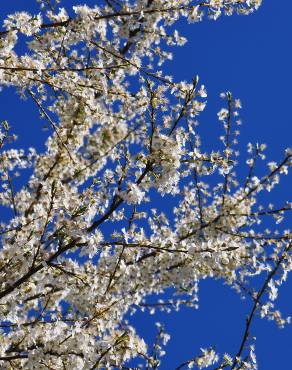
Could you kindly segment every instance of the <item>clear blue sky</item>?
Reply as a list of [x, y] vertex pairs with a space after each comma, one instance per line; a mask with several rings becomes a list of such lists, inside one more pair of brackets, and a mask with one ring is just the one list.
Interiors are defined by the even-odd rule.
[[[267, 154], [272, 159], [279, 160], [284, 149], [292, 145], [292, 133], [291, 98], [292, 74], [291, 27], [292, 1], [263, 0], [263, 5], [256, 14], [246, 17], [241, 16], [223, 17], [215, 22], [206, 20], [199, 24], [188, 25], [180, 22], [178, 28], [189, 40], [185, 46], [174, 50], [174, 60], [166, 65], [167, 70], [174, 75], [176, 80], [189, 79], [198, 74], [208, 90], [208, 109], [200, 118], [202, 136], [207, 142], [209, 147], [213, 146], [219, 134], [219, 125], [215, 119], [221, 103], [218, 96], [221, 91], [229, 90], [242, 99], [244, 109], [242, 113], [243, 122], [241, 139], [242, 143], [253, 142], [263, 142], [268, 144]], [[238, 295], [220, 282], [206, 281], [200, 284], [200, 308], [196, 311], [188, 309], [166, 316], [159, 315], [154, 317], [140, 313], [134, 319], [140, 333], [151, 339], [155, 331], [152, 324], [159, 319], [163, 321], [172, 338], [167, 347], [167, 354], [160, 369], [173, 369], [180, 363], [195, 355], [201, 347], [216, 345], [219, 353], [228, 352], [232, 354], [237, 351], [245, 325], [245, 318], [251, 307], [251, 301], [241, 301]], [[260, 370], [292, 369], [289, 356], [292, 343], [292, 325], [280, 331], [274, 323], [256, 319], [251, 333], [257, 337], [256, 346]], [[11, 90], [4, 90], [0, 95], [0, 120], [8, 119], [19, 136], [19, 146], [32, 145], [40, 147], [45, 135], [41, 130], [37, 114], [30, 104], [19, 100]], [[6, 14], [18, 10], [31, 10], [36, 2], [32, 0], [15, 0], [12, 2], [2, 1], [0, 12], [1, 17]], [[291, 278], [280, 294], [279, 306], [285, 315], [292, 315]], [[276, 193], [275, 197], [291, 198], [291, 189], [287, 181], [281, 193]], [[64, 0], [65, 7], [86, 1]], [[93, 0], [86, 2], [93, 4]]]

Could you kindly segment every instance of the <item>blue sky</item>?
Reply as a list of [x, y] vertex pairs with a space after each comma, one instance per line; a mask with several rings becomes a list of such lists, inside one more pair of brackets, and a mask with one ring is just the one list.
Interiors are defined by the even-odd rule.
[[[179, 23], [178, 30], [190, 40], [185, 46], [174, 50], [174, 59], [164, 67], [175, 76], [175, 80], [185, 79], [189, 80], [195, 75], [199, 75], [201, 83], [206, 85], [208, 92], [208, 104], [207, 109], [200, 118], [200, 128], [203, 139], [210, 148], [218, 144], [219, 124], [216, 119], [216, 114], [222, 103], [218, 96], [221, 91], [230, 90], [243, 101], [243, 109], [242, 113], [243, 123], [240, 139], [242, 143], [253, 142], [262, 142], [268, 145], [267, 155], [270, 159], [280, 160], [284, 149], [292, 145], [292, 135], [291, 94], [292, 78], [291, 25], [292, 1], [280, 1], [264, 0], [261, 8], [253, 15], [246, 17], [241, 16], [223, 17], [215, 22], [206, 20], [202, 23], [190, 25]], [[173, 369], [180, 363], [195, 355], [201, 347], [215, 345], [220, 353], [228, 352], [232, 354], [238, 350], [245, 323], [245, 318], [250, 310], [251, 302], [240, 300], [239, 296], [219, 281], [205, 281], [200, 284], [200, 310], [184, 309], [180, 312], [169, 315], [159, 315], [154, 317], [146, 314], [137, 314], [134, 320], [140, 333], [150, 339], [155, 333], [153, 322], [159, 320], [163, 321], [172, 338], [167, 347], [167, 354], [163, 362], [162, 370]], [[292, 342], [292, 325], [280, 331], [273, 322], [256, 319], [251, 333], [257, 337], [256, 346], [259, 364], [259, 368], [265, 370], [288, 369], [290, 361], [288, 357]], [[46, 135], [42, 130], [37, 113], [29, 103], [18, 99], [12, 90], [5, 90], [0, 93], [0, 120], [7, 119], [19, 135], [19, 146], [28, 145], [40, 147]], [[0, 16], [19, 10], [31, 10], [34, 6], [35, 0], [15, 0], [1, 4]], [[291, 280], [281, 289], [279, 305], [285, 315], [292, 315]], [[291, 198], [291, 184], [287, 180], [271, 201]], [[66, 6], [87, 2], [66, 0], [62, 3]], [[94, 4], [93, 0], [86, 3]]]

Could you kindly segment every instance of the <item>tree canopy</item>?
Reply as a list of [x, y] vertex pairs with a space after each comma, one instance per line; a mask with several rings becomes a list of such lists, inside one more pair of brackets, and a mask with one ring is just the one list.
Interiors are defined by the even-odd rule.
[[[241, 100], [228, 91], [221, 94], [222, 108], [216, 115], [222, 127], [221, 150], [203, 151], [198, 130], [200, 114], [206, 107], [207, 91], [196, 75], [189, 81], [178, 81], [164, 72], [163, 63], [172, 57], [170, 47], [183, 45], [186, 40], [175, 28], [183, 18], [192, 23], [227, 15], [248, 15], [259, 8], [261, 0], [105, 0], [92, 7], [82, 4], [71, 9], [59, 8], [51, 1], [40, 0], [40, 11], [37, 15], [21, 11], [7, 17], [0, 32], [0, 83], [2, 88], [15, 87], [20, 97], [31, 100], [48, 128], [45, 150], [14, 148], [15, 137], [8, 121], [2, 120], [0, 136], [1, 205], [13, 211], [10, 220], [1, 223], [0, 276], [0, 306], [2, 338], [0, 345], [0, 361], [2, 369], [158, 369], [168, 335], [159, 324], [157, 338], [152, 348], [127, 320], [129, 314], [145, 309], [178, 310], [182, 305], [197, 308], [199, 281], [206, 278], [221, 278], [241, 295], [251, 297], [253, 303], [237, 353], [219, 354], [210, 346], [177, 367], [184, 368], [249, 369], [257, 369], [254, 344], [249, 331], [255, 314], [274, 321], [281, 327], [291, 320], [282, 316], [275, 303], [279, 286], [285, 281], [292, 266], [292, 236], [290, 230], [278, 226], [291, 209], [292, 203], [270, 204], [269, 193], [276, 187], [291, 165], [292, 149], [287, 149], [280, 162], [268, 161], [264, 176], [257, 175], [257, 163], [265, 160], [265, 144], [248, 144], [246, 165], [248, 169], [245, 179], [238, 175], [239, 152], [237, 148], [240, 125]], [[151, 306], [146, 297], [168, 290], [166, 295]], [[14, 187], [14, 176], [25, 176], [20, 190]], [[164, 196], [172, 196], [171, 210], [165, 209]], [[258, 286], [257, 276], [263, 276], [262, 285]], [[268, 218], [269, 229], [263, 227]]]

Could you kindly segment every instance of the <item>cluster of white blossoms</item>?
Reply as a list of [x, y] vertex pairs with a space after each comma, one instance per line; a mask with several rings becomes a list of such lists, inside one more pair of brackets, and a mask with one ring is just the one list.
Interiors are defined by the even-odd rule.
[[142, 191], [137, 184], [133, 183], [129, 183], [128, 186], [128, 190], [121, 194], [122, 198], [129, 204], [140, 204], [142, 201], [145, 195], [145, 192]]
[[155, 166], [154, 172], [155, 180], [156, 185], [158, 189], [162, 194], [166, 193], [170, 193], [174, 194], [179, 192], [178, 183], [180, 176], [178, 170], [181, 164], [182, 146], [179, 141], [181, 137], [174, 138], [161, 134], [157, 134], [159, 135], [153, 136], [152, 145], [151, 159]]
[[4, 27], [8, 30], [16, 30], [22, 33], [27, 36], [31, 36], [39, 32], [42, 22], [42, 18], [40, 14], [33, 16], [26, 12], [16, 12], [15, 14], [11, 15], [8, 16], [4, 21]]
[[210, 366], [215, 364], [218, 362], [219, 358], [215, 351], [211, 348], [212, 349], [207, 349], [201, 348], [201, 355], [198, 356], [184, 363], [176, 369], [188, 368], [191, 369], [195, 368], [202, 369], [210, 367]]
[[[291, 165], [292, 151], [288, 149], [281, 161], [268, 163], [265, 176], [257, 176], [257, 163], [265, 158], [265, 145], [248, 145], [248, 175], [242, 182], [235, 172], [239, 154], [236, 147], [239, 131], [241, 102], [229, 92], [220, 95], [225, 100], [218, 116], [223, 129], [221, 140], [222, 150], [206, 152], [202, 149], [197, 121], [206, 105], [206, 90], [196, 76], [191, 83], [176, 81], [163, 73], [163, 62], [172, 57], [163, 45], [182, 45], [186, 40], [168, 27], [184, 16], [190, 23], [202, 21], [205, 16], [215, 20], [221, 14], [250, 14], [260, 6], [260, 0], [151, 0], [101, 1], [91, 8], [85, 4], [65, 10], [60, 1], [40, 1], [42, 12], [33, 16], [23, 11], [7, 17], [0, 32], [0, 88], [14, 87], [21, 96], [31, 101], [49, 128], [44, 150], [40, 153], [28, 148], [23, 150], [13, 148], [14, 137], [4, 116], [0, 132], [1, 207], [6, 207], [11, 220], [0, 223], [0, 326], [2, 338], [0, 345], [0, 369], [105, 369], [130, 368], [134, 358], [139, 368], [157, 369], [164, 352], [163, 347], [169, 338], [159, 326], [158, 341], [152, 346], [138, 335], [127, 319], [129, 314], [141, 310], [178, 310], [182, 305], [198, 308], [198, 283], [208, 277], [221, 278], [241, 294], [250, 298], [253, 305], [237, 354], [220, 356], [212, 349], [203, 349], [201, 355], [185, 362], [177, 368], [196, 366], [201, 369], [219, 362], [218, 369], [256, 369], [256, 363], [250, 329], [255, 313], [273, 320], [282, 327], [290, 318], [282, 318], [275, 302], [279, 288], [292, 268], [292, 236], [290, 230], [273, 225], [285, 221], [285, 216], [291, 209], [291, 203], [272, 205], [262, 200], [286, 176]], [[254, 275], [263, 277], [262, 289], [254, 290], [252, 285]], [[171, 293], [155, 302], [149, 302], [148, 298], [164, 292], [171, 287]], [[173, 197], [166, 210], [162, 196]], [[21, 185], [13, 179], [24, 175]], [[60, 3], [56, 12], [52, 3]], [[264, 230], [265, 219], [269, 228]]]

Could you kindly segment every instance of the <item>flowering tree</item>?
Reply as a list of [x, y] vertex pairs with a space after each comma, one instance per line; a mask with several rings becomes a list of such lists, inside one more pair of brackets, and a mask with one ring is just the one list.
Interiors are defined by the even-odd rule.
[[[33, 148], [18, 151], [12, 147], [15, 137], [3, 117], [0, 136], [1, 205], [11, 209], [12, 216], [9, 222], [1, 224], [0, 274], [1, 350], [0, 355], [1, 369], [130, 369], [133, 358], [141, 368], [154, 369], [159, 367], [163, 344], [169, 339], [162, 327], [158, 327], [157, 341], [150, 350], [126, 319], [128, 314], [140, 309], [151, 309], [146, 297], [172, 288], [164, 299], [154, 304], [157, 309], [177, 310], [183, 305], [196, 307], [198, 282], [205, 277], [221, 278], [242, 295], [250, 295], [253, 303], [237, 353], [220, 355], [211, 348], [202, 349], [200, 354], [180, 365], [178, 369], [189, 367], [204, 368], [215, 364], [216, 369], [256, 369], [256, 359], [250, 329], [255, 314], [275, 320], [280, 327], [287, 322], [274, 305], [278, 289], [292, 267], [292, 237], [289, 230], [264, 229], [259, 225], [266, 217], [279, 224], [291, 208], [291, 203], [263, 206], [259, 204], [259, 193], [264, 204], [269, 203], [268, 193], [279, 183], [281, 175], [286, 175], [291, 164], [292, 151], [288, 149], [279, 163], [269, 161], [265, 175], [258, 177], [256, 173], [257, 162], [264, 159], [265, 144], [248, 145], [248, 175], [243, 180], [235, 173], [238, 154], [236, 147], [239, 131], [241, 102], [229, 92], [221, 94], [224, 106], [217, 115], [222, 127], [222, 151], [203, 152], [197, 128], [199, 114], [205, 108], [207, 92], [196, 76], [191, 82], [176, 82], [161, 69], [164, 61], [171, 58], [166, 45], [184, 45], [185, 39], [171, 26], [184, 16], [190, 23], [199, 22], [206, 16], [214, 20], [222, 14], [249, 14], [260, 6], [261, 0], [125, 0], [105, 0], [92, 8], [85, 5], [73, 7], [73, 11], [54, 7], [53, 2], [40, 0], [41, 13], [34, 15], [20, 11], [5, 18], [0, 36], [0, 82], [2, 87], [13, 86], [21, 96], [30, 99], [51, 129], [44, 152], [38, 153]], [[29, 181], [20, 189], [14, 188], [13, 177], [16, 171], [29, 174]], [[163, 197], [166, 193], [172, 195], [176, 205], [171, 212], [163, 212]], [[254, 275], [263, 276], [263, 286], [251, 289]], [[17, 45], [25, 40], [28, 44], [18, 52]], [[157, 203], [157, 197], [161, 198], [162, 208]]]

